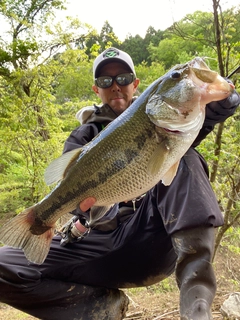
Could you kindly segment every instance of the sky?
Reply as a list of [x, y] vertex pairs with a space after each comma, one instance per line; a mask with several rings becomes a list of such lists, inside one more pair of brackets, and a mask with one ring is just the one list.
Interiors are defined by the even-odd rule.
[[[67, 2], [66, 6], [68, 10], [61, 12], [61, 19], [64, 19], [65, 16], [78, 17], [81, 22], [90, 24], [93, 27], [100, 33], [102, 27], [105, 21], [108, 21], [116, 36], [122, 41], [129, 35], [135, 36], [137, 34], [144, 37], [149, 26], [153, 27], [157, 30], [164, 30], [175, 22], [183, 18], [186, 14], [195, 12], [196, 10], [212, 12], [212, 0], [147, 0], [143, 1], [123, 0], [114, 1], [94, 0], [87, 0], [83, 2], [78, 0], [66, 0]], [[223, 10], [233, 6], [237, 6], [240, 5], [240, 0], [220, 0], [220, 4]]]

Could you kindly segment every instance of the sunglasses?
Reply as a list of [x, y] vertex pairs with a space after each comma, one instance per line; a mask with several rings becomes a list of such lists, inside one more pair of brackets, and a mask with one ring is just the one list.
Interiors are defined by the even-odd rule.
[[118, 85], [123, 86], [125, 86], [131, 84], [135, 79], [135, 77], [133, 73], [124, 73], [111, 77], [113, 76], [101, 76], [97, 78], [95, 78], [95, 85], [99, 87], [100, 88], [107, 88], [111, 87], [114, 81], [116, 81]]

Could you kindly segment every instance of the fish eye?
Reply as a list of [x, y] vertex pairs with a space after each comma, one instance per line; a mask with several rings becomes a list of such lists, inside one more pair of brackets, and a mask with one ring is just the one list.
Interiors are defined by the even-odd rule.
[[180, 72], [176, 71], [174, 72], [173, 72], [171, 76], [173, 79], [177, 79], [180, 78], [181, 75]]

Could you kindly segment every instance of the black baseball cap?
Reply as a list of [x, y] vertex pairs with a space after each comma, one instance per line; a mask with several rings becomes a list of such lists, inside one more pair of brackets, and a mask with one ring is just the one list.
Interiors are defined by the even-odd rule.
[[98, 77], [100, 69], [105, 65], [108, 63], [113, 62], [119, 62], [123, 63], [129, 67], [132, 73], [136, 76], [136, 74], [134, 66], [132, 59], [129, 54], [116, 48], [112, 47], [111, 47], [102, 52], [95, 60], [93, 64], [93, 77], [94, 79]]

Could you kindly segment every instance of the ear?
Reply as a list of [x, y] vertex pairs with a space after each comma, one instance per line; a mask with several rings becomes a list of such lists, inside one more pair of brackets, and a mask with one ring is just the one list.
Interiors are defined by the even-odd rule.
[[97, 86], [96, 85], [92, 85], [92, 88], [94, 92], [98, 95], [99, 95], [99, 91]]
[[134, 91], [135, 93], [140, 82], [140, 79], [138, 78], [136, 78], [133, 83], [134, 87]]

